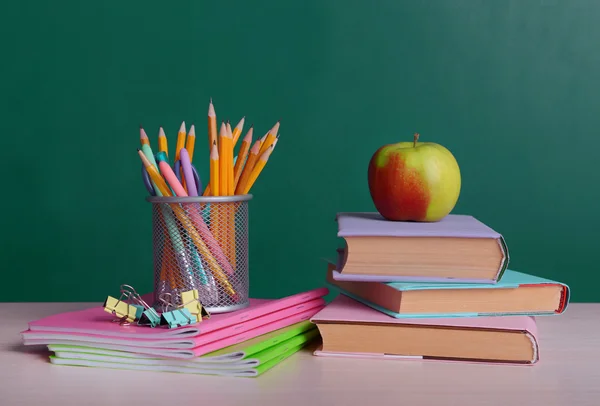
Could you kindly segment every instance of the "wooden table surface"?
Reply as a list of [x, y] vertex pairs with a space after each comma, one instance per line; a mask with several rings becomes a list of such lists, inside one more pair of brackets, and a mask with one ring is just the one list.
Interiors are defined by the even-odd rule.
[[390, 360], [331, 359], [314, 357], [308, 349], [293, 356], [258, 378], [235, 378], [140, 371], [130, 371], [50, 365], [46, 349], [22, 346], [19, 332], [27, 328], [27, 322], [52, 314], [98, 305], [91, 303], [0, 303], [0, 404], [8, 406], [23, 405], [103, 405], [144, 405], [195, 406], [200, 404], [220, 406], [237, 405], [363, 405], [461, 405], [544, 406], [567, 405], [571, 406], [600, 405], [600, 304], [571, 304], [564, 315], [538, 318], [540, 337], [540, 362], [533, 366], [509, 366]]

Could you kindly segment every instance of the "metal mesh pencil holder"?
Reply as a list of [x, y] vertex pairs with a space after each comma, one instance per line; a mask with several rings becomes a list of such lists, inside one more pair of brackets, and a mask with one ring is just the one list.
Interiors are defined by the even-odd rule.
[[154, 306], [158, 308], [162, 306], [158, 296], [169, 292], [175, 305], [181, 304], [181, 292], [197, 289], [200, 302], [209, 313], [223, 313], [241, 309], [249, 306], [248, 217], [248, 204], [253, 195], [235, 195], [233, 196], [201, 197], [157, 197], [153, 196], [146, 198], [152, 205], [154, 277]]

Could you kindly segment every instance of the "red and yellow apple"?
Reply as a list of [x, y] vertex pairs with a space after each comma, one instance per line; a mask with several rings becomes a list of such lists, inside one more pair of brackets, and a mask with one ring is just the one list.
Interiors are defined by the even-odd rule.
[[413, 142], [400, 142], [383, 146], [376, 151], [369, 162], [368, 173], [368, 181], [371, 197], [378, 212], [386, 219], [396, 221], [409, 221], [432, 222], [439, 221], [451, 212], [455, 206], [459, 196], [461, 187], [461, 176], [458, 164], [452, 153], [442, 145], [430, 142], [418, 142], [419, 134], [415, 134]]

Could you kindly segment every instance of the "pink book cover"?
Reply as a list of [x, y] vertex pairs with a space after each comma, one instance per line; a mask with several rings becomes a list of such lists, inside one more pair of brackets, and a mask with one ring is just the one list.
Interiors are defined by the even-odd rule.
[[412, 277], [381, 275], [356, 275], [343, 273], [343, 257], [338, 262], [338, 272], [334, 272], [333, 279], [343, 281], [376, 282], [450, 282], [473, 283], [494, 283], [502, 277], [510, 259], [508, 249], [502, 235], [472, 216], [456, 214], [449, 214], [441, 220], [436, 222], [406, 222], [388, 221], [376, 212], [339, 212], [336, 217], [338, 225], [338, 237], [442, 237], [475, 238], [489, 238], [497, 240], [504, 254], [504, 261], [494, 280], [480, 279], [450, 279], [438, 277]]
[[134, 324], [127, 326], [121, 326], [117, 323], [112, 322], [114, 316], [104, 311], [102, 306], [83, 310], [63, 313], [50, 316], [29, 323], [29, 329], [21, 333], [25, 337], [32, 332], [52, 332], [74, 334], [86, 334], [116, 338], [165, 340], [165, 342], [178, 340], [182, 338], [189, 338], [227, 327], [240, 324], [249, 320], [301, 304], [325, 296], [330, 292], [324, 287], [277, 299], [250, 299], [249, 307], [234, 312], [211, 315], [209, 319], [192, 325], [169, 329], [163, 327], [151, 328]]
[[[344, 295], [339, 295], [332, 302], [311, 318], [311, 322], [316, 323], [322, 321], [337, 322], [412, 325], [445, 326], [493, 330], [504, 330], [519, 331], [525, 333], [532, 343], [534, 356], [529, 364], [518, 364], [522, 365], [534, 365], [539, 359], [538, 333], [535, 317], [527, 316], [485, 317], [437, 318], [423, 318], [419, 319], [409, 318], [395, 318], [387, 315]], [[384, 354], [338, 353], [325, 352], [320, 349], [313, 354], [320, 356], [327, 356], [396, 359], [433, 359], [425, 355], [420, 357]], [[467, 361], [472, 362], [481, 363], [481, 361]], [[463, 360], [448, 360], [464, 362]]]
[[185, 349], [170, 349], [146, 347], [141, 347], [130, 345], [111, 344], [106, 342], [100, 343], [92, 343], [83, 341], [60, 339], [50, 340], [52, 339], [39, 340], [35, 339], [29, 340], [28, 345], [38, 345], [59, 344], [85, 346], [90, 346], [97, 349], [106, 349], [115, 350], [166, 358], [181, 359], [189, 359], [201, 356], [239, 343], [289, 326], [304, 321], [308, 320], [318, 312], [324, 308], [324, 303], [322, 305], [297, 313], [255, 328], [226, 337], [221, 337], [215, 336], [215, 341], [207, 343], [195, 348]]

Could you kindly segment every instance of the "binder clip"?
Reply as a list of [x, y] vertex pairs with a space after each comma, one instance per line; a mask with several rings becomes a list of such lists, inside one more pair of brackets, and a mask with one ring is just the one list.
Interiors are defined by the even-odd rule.
[[138, 310], [136, 317], [138, 325], [149, 325], [152, 327], [159, 325], [160, 321], [160, 317], [156, 310], [145, 302], [142, 298], [134, 289], [134, 288], [128, 285], [121, 285], [121, 292], [125, 292], [129, 299]]
[[179, 308], [174, 305], [171, 300], [171, 293], [160, 294], [159, 299], [163, 305], [163, 311], [160, 320], [160, 325], [166, 325], [170, 328], [179, 327], [192, 324], [196, 322], [196, 319], [187, 308]]
[[200, 322], [204, 319], [210, 318], [210, 314], [206, 310], [201, 303], [199, 299], [199, 295], [198, 290], [194, 289], [180, 293], [182, 305], [179, 307], [188, 309], [191, 314], [196, 320], [196, 322]]
[[103, 305], [105, 311], [116, 316], [118, 318], [113, 322], [119, 322], [120, 325], [128, 325], [139, 317], [143, 311], [143, 307], [129, 302], [131, 294], [132, 293], [123, 287], [129, 285], [121, 285], [121, 296], [117, 299], [111, 296], [108, 296]]

